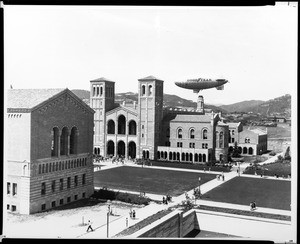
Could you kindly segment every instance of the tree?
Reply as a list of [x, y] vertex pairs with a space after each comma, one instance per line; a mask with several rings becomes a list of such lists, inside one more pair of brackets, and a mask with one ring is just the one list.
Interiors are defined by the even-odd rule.
[[237, 143], [236, 141], [234, 144], [234, 147], [232, 153], [232, 157], [237, 158], [241, 157], [240, 156], [240, 154]]
[[289, 160], [290, 161], [291, 160], [290, 151], [290, 147], [288, 146], [285, 153], [284, 158], [285, 160]]

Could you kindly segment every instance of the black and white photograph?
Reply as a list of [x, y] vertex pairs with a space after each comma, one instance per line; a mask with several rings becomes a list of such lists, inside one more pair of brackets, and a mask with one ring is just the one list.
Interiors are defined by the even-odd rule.
[[271, 241], [275, 243], [297, 243], [297, 150], [298, 2], [274, 2], [274, 5], [246, 6], [73, 5], [32, 5], [2, 4], [4, 35], [4, 79], [3, 210], [2, 238], [63, 239], [89, 240], [94, 239], [142, 239]]

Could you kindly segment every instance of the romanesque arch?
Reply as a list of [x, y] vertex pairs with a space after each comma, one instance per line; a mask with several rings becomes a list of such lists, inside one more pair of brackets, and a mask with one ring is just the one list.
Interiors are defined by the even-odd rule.
[[118, 118], [118, 134], [126, 134], [126, 119], [124, 115], [120, 115]]
[[115, 124], [114, 120], [109, 120], [107, 124], [107, 134], [115, 134]]
[[78, 144], [78, 129], [75, 127], [74, 126], [71, 130], [70, 139], [70, 154], [77, 154]]
[[136, 122], [133, 120], [132, 119], [129, 123], [129, 135], [136, 135], [136, 134], [137, 128], [136, 130], [137, 127]]
[[131, 141], [130, 141], [128, 145], [128, 156], [132, 158], [132, 159], [136, 158], [136, 146], [135, 142]]
[[67, 155], [68, 151], [68, 140], [69, 132], [67, 127], [63, 127], [61, 134], [60, 141], [60, 155]]
[[115, 146], [114, 142], [110, 140], [110, 141], [107, 142], [107, 156], [111, 156], [110, 155], [112, 156], [115, 155], [114, 149], [115, 151]]
[[58, 153], [59, 149], [59, 129], [56, 127], [54, 127], [52, 131], [52, 135], [51, 148], [51, 157], [57, 157], [59, 152]]
[[118, 149], [117, 154], [119, 156], [125, 157], [125, 145], [124, 141], [120, 140], [122, 141], [119, 141], [117, 145], [117, 151]]

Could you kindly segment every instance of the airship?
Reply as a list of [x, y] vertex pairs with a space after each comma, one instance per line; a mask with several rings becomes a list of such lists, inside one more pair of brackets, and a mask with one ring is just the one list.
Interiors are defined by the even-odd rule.
[[225, 79], [207, 79], [200, 78], [196, 79], [188, 79], [187, 81], [181, 82], [175, 82], [176, 85], [182, 88], [194, 90], [194, 93], [198, 93], [201, 90], [213, 88], [215, 87], [218, 90], [223, 90], [224, 88], [224, 84], [225, 84], [229, 81]]

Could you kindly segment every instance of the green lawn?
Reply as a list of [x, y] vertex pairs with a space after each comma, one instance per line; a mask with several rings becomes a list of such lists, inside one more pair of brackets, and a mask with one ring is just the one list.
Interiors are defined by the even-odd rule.
[[280, 177], [284, 176], [286, 179], [290, 173], [291, 175], [291, 167], [290, 163], [270, 163], [272, 164], [268, 164], [260, 166], [255, 170], [255, 167], [256, 166], [248, 167], [244, 172], [244, 174], [255, 174], [255, 172], [256, 170], [257, 175], [264, 174], [262, 175], [273, 176], [276, 174]]
[[245, 205], [249, 205], [251, 201], [256, 201], [257, 207], [262, 207], [287, 210], [290, 210], [291, 196], [291, 182], [284, 180], [278, 180], [259, 178], [236, 177], [215, 188], [203, 195], [203, 199], [207, 200], [237, 204]]
[[119, 167], [105, 170], [101, 170], [94, 173], [94, 187], [106, 187], [109, 189], [116, 189], [132, 191], [140, 191], [148, 193], [165, 195], [169, 194], [172, 196], [177, 196], [198, 186], [198, 178], [201, 177], [201, 185], [215, 178], [215, 174], [196, 173], [190, 172], [178, 171], [159, 169], [154, 169], [150, 167], [138, 167], [123, 166]]

